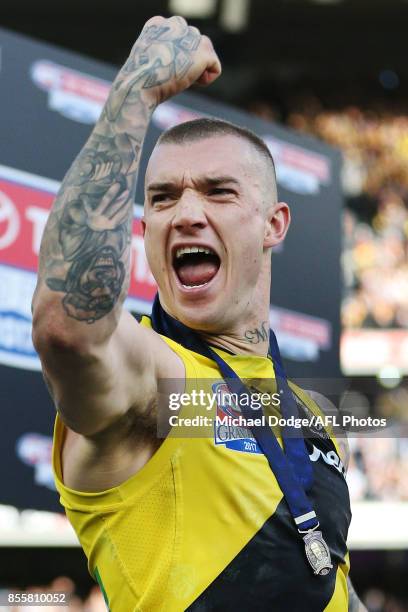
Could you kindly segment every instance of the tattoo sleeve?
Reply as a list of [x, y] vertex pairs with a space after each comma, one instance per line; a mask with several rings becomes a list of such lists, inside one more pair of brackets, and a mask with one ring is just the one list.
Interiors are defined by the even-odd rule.
[[126, 295], [129, 275], [131, 230], [137, 173], [142, 144], [154, 105], [146, 91], [171, 79], [181, 78], [192, 63], [192, 54], [199, 42], [199, 35], [187, 27], [176, 34], [167, 26], [147, 25], [136, 43], [127, 62], [117, 76], [101, 116], [85, 146], [66, 175], [54, 204], [45, 230], [40, 252], [39, 282], [51, 291], [60, 293], [63, 309], [69, 317], [91, 324], [110, 314], [117, 304], [121, 305]]
[[117, 302], [123, 290], [128, 266], [131, 224], [133, 213], [133, 198], [136, 176], [135, 161], [139, 156], [141, 141], [127, 134], [117, 134], [108, 121], [102, 121], [76, 160], [65, 178], [49, 219], [40, 252], [40, 273], [49, 289], [63, 293], [62, 302], [66, 314], [78, 320], [92, 323], [110, 312]]

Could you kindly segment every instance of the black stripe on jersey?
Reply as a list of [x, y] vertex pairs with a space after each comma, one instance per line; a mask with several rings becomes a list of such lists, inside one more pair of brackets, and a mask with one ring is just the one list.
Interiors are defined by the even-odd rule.
[[[348, 489], [344, 477], [334, 466], [320, 460], [313, 463], [314, 483], [309, 496], [318, 515], [322, 531], [331, 552], [333, 568], [327, 576], [315, 576], [305, 556], [304, 544], [296, 529], [286, 501], [282, 500], [274, 513], [226, 568], [188, 608], [188, 612], [289, 612], [322, 612], [331, 600], [334, 591], [337, 567], [344, 561], [347, 550], [346, 544], [348, 529], [351, 517]], [[323, 452], [333, 448], [329, 440], [312, 440]]]

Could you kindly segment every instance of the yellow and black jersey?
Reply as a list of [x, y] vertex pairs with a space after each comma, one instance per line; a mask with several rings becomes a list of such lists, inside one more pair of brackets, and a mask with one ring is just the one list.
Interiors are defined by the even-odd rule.
[[[306, 558], [303, 544], [281, 491], [265, 457], [248, 431], [243, 428], [212, 425], [205, 428], [204, 435], [186, 436], [171, 433], [144, 467], [124, 483], [111, 489], [95, 493], [74, 491], [62, 483], [60, 455], [64, 437], [64, 425], [57, 415], [54, 434], [53, 467], [61, 502], [86, 554], [90, 573], [99, 583], [111, 612], [196, 612], [219, 611], [318, 612], [322, 611], [345, 612], [348, 607], [347, 575], [348, 571], [347, 536], [351, 516], [347, 484], [335, 439], [324, 431], [306, 440], [314, 474], [314, 483], [309, 495], [331, 553], [333, 568], [327, 576], [315, 576]], [[207, 379], [211, 391], [220, 375], [214, 362], [164, 337], [165, 342], [183, 359], [188, 386]], [[242, 379], [274, 380], [272, 361], [267, 357], [234, 355], [215, 349]], [[300, 389], [291, 384], [302, 412], [320, 415], [317, 405]], [[179, 417], [197, 416], [197, 407], [188, 405], [181, 408]], [[150, 325], [149, 319], [144, 318], [141, 324]], [[221, 413], [225, 407], [217, 405], [216, 410]]]

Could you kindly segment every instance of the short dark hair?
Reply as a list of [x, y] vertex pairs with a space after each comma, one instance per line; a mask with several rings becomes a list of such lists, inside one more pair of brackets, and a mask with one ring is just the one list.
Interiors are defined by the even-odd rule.
[[276, 185], [276, 176], [274, 160], [265, 142], [253, 132], [248, 129], [227, 121], [215, 118], [199, 118], [187, 122], [181, 123], [173, 127], [162, 133], [158, 140], [157, 144], [182, 144], [219, 135], [230, 135], [242, 138], [247, 141], [271, 164], [274, 180]]

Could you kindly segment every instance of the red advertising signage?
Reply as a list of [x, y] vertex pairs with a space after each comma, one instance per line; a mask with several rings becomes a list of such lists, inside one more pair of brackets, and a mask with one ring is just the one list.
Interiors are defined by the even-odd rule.
[[[0, 284], [2, 288], [0, 292], [0, 363], [36, 369], [40, 366], [31, 342], [31, 316], [30, 307], [32, 295], [35, 285], [41, 239], [51, 206], [60, 183], [0, 165]], [[126, 304], [128, 308], [142, 313], [150, 312], [151, 303], [156, 292], [156, 285], [146, 260], [140, 219], [143, 207], [135, 206], [131, 255], [131, 272], [129, 294]]]

